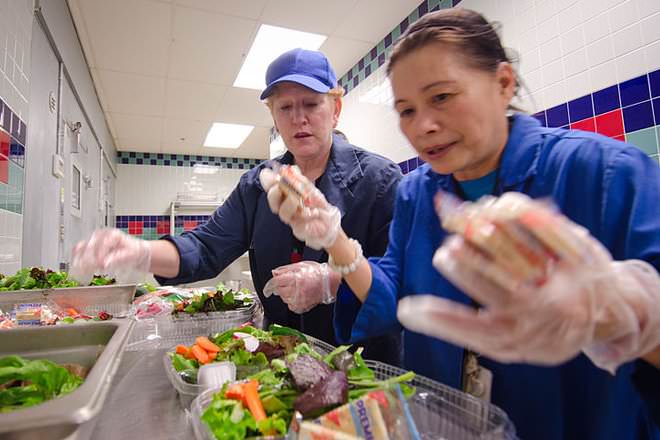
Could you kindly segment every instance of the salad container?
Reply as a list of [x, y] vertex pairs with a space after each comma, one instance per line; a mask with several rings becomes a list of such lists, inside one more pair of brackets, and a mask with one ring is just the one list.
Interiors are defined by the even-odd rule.
[[[192, 384], [185, 382], [178, 372], [174, 369], [170, 355], [172, 350], [164, 355], [164, 364], [167, 375], [170, 381], [177, 392], [181, 406], [185, 408], [190, 408], [191, 404], [195, 398], [206, 390], [207, 388], [202, 385], [196, 384]], [[323, 355], [329, 354], [334, 348], [333, 346], [310, 336], [306, 336], [307, 342], [312, 349]], [[250, 371], [246, 371], [247, 367], [237, 366], [237, 372], [240, 377], [258, 372], [259, 368]]]
[[120, 315], [128, 313], [135, 294], [136, 285], [109, 285], [105, 286], [93, 286], [62, 288], [7, 291], [0, 292], [0, 311], [11, 312], [16, 305], [28, 303], [45, 304], [50, 301], [62, 308], [74, 308], [79, 311], [88, 314], [105, 311], [114, 315]]
[[18, 355], [28, 359], [46, 359], [59, 364], [66, 363], [76, 363], [90, 370], [81, 386], [70, 393], [35, 406], [6, 413], [0, 413], [0, 438], [13, 440], [36, 439], [44, 440], [57, 439], [79, 440], [89, 438], [108, 392], [119, 363], [133, 323], [128, 320], [121, 320], [66, 326], [21, 328], [8, 332], [0, 332], [0, 357], [11, 355]]
[[[416, 392], [408, 402], [409, 408], [420, 438], [424, 440], [438, 439], [457, 440], [517, 440], [514, 426], [507, 416], [500, 408], [462, 392], [425, 377], [416, 375], [410, 384], [415, 387]], [[209, 389], [202, 392], [193, 402], [191, 408], [191, 421], [196, 440], [213, 440], [216, 439], [200, 417], [211, 403], [214, 395], [220, 389]], [[376, 361], [366, 360], [366, 365], [374, 371], [376, 379], [383, 380], [405, 374], [405, 370]], [[263, 437], [270, 439], [274, 437]]]
[[192, 344], [197, 336], [219, 333], [242, 325], [246, 323], [251, 322], [258, 326], [263, 319], [263, 311], [260, 301], [255, 293], [248, 296], [253, 301], [248, 306], [234, 310], [191, 314], [180, 313], [176, 316], [170, 313], [145, 319], [138, 319], [126, 349], [130, 351], [161, 349], [166, 349], [178, 344]]

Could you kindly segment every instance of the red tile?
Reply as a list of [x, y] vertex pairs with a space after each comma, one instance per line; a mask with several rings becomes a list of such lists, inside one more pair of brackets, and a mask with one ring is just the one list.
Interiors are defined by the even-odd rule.
[[8, 158], [0, 155], [0, 182], [7, 184], [8, 184], [9, 177], [8, 166]]
[[157, 221], [157, 233], [160, 234], [169, 234], [170, 230], [170, 221]]
[[595, 132], [596, 130], [595, 122], [595, 118], [590, 118], [586, 119], [571, 124], [570, 127], [572, 129], [582, 130], [586, 131]]
[[129, 221], [128, 223], [129, 233], [132, 235], [141, 235], [143, 232], [143, 221]]
[[10, 146], [11, 140], [9, 134], [1, 130], [0, 131], [0, 155], [2, 155], [6, 157], [10, 157]]
[[189, 220], [185, 221], [184, 219], [184, 231], [187, 231], [192, 230], [197, 226], [198, 222], [195, 220]]
[[625, 135], [619, 135], [617, 136], [613, 136], [614, 139], [624, 142], [626, 142], [625, 137]]
[[614, 111], [600, 115], [595, 118], [597, 132], [606, 136], [613, 137], [624, 134], [623, 121], [621, 109], [616, 109]]

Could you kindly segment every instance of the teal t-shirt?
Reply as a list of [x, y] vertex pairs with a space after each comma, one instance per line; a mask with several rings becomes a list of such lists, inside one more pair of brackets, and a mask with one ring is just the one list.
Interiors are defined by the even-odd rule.
[[494, 171], [478, 179], [462, 181], [456, 181], [467, 201], [477, 201], [481, 196], [492, 194], [496, 184], [498, 170], [494, 170]]

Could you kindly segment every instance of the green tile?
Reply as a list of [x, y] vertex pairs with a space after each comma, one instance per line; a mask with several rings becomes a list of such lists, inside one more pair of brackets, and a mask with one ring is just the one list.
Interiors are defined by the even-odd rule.
[[645, 129], [626, 134], [626, 142], [627, 142], [639, 148], [647, 154], [651, 155], [658, 154], [657, 136], [655, 127]]
[[435, 7], [441, 4], [443, 2], [440, 0], [428, 0], [427, 2], [428, 10], [430, 11]]
[[419, 19], [419, 17], [418, 10], [416, 9], [408, 16], [409, 24], [411, 24]]
[[9, 188], [7, 184], [0, 182], [0, 209], [3, 209], [8, 210], [7, 205], [8, 205], [7, 201], [8, 195], [8, 188]]
[[362, 71], [359, 74], [359, 82], [362, 82], [365, 78], [365, 73], [366, 72]]
[[398, 39], [401, 34], [400, 30], [400, 26], [399, 28], [398, 24], [392, 32], [392, 40], [394, 43]]
[[11, 161], [9, 161], [9, 170], [8, 168], [9, 177], [8, 181], [9, 185], [18, 188], [22, 188], [23, 184], [23, 176], [24, 172], [22, 168]]
[[450, 0], [441, 0], [440, 3], [440, 8], [442, 9], [451, 8], [452, 6], [452, 1]]
[[381, 40], [377, 45], [377, 55], [379, 55], [384, 52], [385, 47], [384, 45], [384, 41]]

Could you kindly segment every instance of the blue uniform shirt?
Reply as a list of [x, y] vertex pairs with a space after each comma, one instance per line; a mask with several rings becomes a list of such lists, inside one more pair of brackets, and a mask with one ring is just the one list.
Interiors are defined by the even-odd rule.
[[[551, 197], [565, 215], [585, 227], [608, 248], [616, 260], [643, 259], [660, 270], [660, 167], [635, 147], [591, 133], [544, 128], [533, 118], [520, 114], [515, 116], [508, 141], [501, 160], [495, 195], [510, 191], [524, 192], [534, 198]], [[522, 439], [610, 439], [615, 440], [660, 438], [660, 430], [652, 425], [647, 411], [660, 400], [653, 382], [660, 381], [660, 370], [649, 368], [638, 379], [638, 388], [645, 390], [647, 406], [632, 382], [631, 375], [644, 361], [633, 362], [620, 367], [615, 376], [594, 366], [586, 356], [581, 355], [559, 367], [542, 367], [520, 364], [504, 364], [482, 357], [479, 362], [494, 373], [492, 401], [507, 412]], [[396, 318], [397, 301], [404, 296], [430, 293], [469, 305], [471, 299], [452, 285], [432, 267], [432, 256], [446, 236], [433, 209], [433, 197], [439, 189], [457, 194], [452, 176], [436, 174], [426, 164], [403, 179], [398, 190], [388, 249], [384, 257], [370, 260], [373, 282], [366, 302], [362, 305], [346, 286], [341, 287], [335, 310], [335, 323], [338, 339], [345, 342], [402, 328]], [[404, 367], [457, 388], [461, 383], [464, 349], [446, 342], [404, 330]]]
[[[178, 275], [171, 279], [156, 277], [160, 283], [177, 284], [213, 278], [242, 254], [249, 250], [251, 272], [255, 287], [263, 303], [267, 321], [297, 328], [310, 335], [335, 345], [332, 317], [334, 305], [320, 305], [301, 315], [293, 314], [278, 296], [264, 297], [262, 291], [265, 284], [272, 276], [271, 271], [277, 267], [291, 263], [291, 254], [294, 240], [291, 229], [272, 213], [267, 203], [267, 198], [259, 181], [259, 173], [269, 163], [263, 163], [242, 175], [237, 186], [225, 202], [214, 213], [208, 222], [177, 237], [164, 237], [176, 246], [180, 255], [180, 269]], [[382, 256], [387, 246], [389, 225], [392, 217], [396, 188], [401, 178], [400, 168], [389, 160], [351, 145], [338, 136], [333, 136], [333, 144], [326, 170], [316, 183], [329, 202], [338, 207], [342, 214], [342, 226], [346, 232], [361, 242], [366, 256]], [[400, 331], [371, 341], [365, 346], [365, 356], [395, 364], [400, 364]], [[327, 253], [305, 247], [302, 260], [327, 262]], [[282, 163], [293, 164], [293, 156], [288, 152], [277, 160]]]

